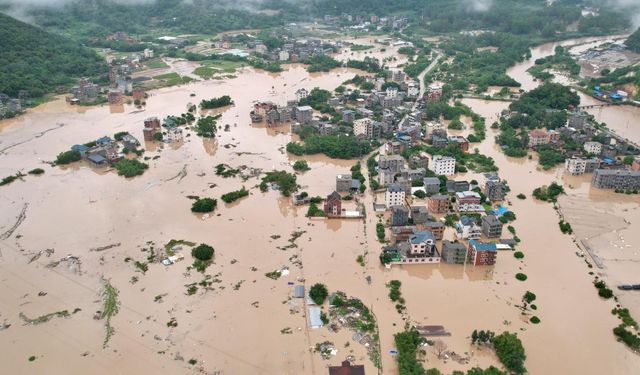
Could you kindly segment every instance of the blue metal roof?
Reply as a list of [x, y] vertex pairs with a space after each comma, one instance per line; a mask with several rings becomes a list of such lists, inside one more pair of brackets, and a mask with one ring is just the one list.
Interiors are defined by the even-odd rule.
[[416, 244], [426, 242], [429, 240], [435, 241], [435, 238], [432, 232], [428, 231], [417, 231], [411, 236], [409, 240], [411, 244]]
[[71, 147], [71, 150], [74, 151], [80, 152], [88, 150], [89, 148], [88, 146], [80, 144], [76, 144]]
[[96, 140], [97, 143], [107, 143], [112, 142], [112, 139], [109, 137], [107, 135]]
[[97, 164], [99, 164], [104, 162], [108, 159], [105, 158], [101, 155], [97, 154], [93, 154], [93, 155], [88, 156], [88, 159], [93, 162]]
[[497, 251], [497, 247], [495, 243], [485, 243], [474, 240], [469, 240], [469, 245], [473, 247], [478, 251]]
[[474, 218], [467, 216], [463, 216], [461, 217], [460, 218], [460, 223], [465, 226], [470, 226], [476, 224], [476, 222]]

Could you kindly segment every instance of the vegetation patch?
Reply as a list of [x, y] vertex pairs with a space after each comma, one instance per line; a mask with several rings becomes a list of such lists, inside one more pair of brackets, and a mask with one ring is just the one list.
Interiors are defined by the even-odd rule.
[[230, 96], [226, 95], [220, 97], [209, 99], [211, 100], [202, 100], [200, 104], [200, 108], [203, 109], [212, 109], [219, 108], [227, 106], [234, 104], [234, 103]]
[[140, 175], [142, 175], [147, 168], [148, 168], [148, 164], [141, 162], [136, 159], [123, 159], [114, 164], [114, 166], [118, 172], [118, 175], [123, 176], [128, 178]]
[[322, 305], [327, 297], [328, 295], [328, 291], [325, 285], [321, 283], [316, 283], [310, 288], [309, 293], [310, 298], [318, 305]]
[[246, 187], [243, 187], [239, 190], [230, 192], [222, 195], [221, 198], [225, 203], [230, 203], [235, 201], [243, 197], [245, 197], [249, 195], [249, 191], [244, 188]]
[[118, 298], [118, 290], [111, 285], [110, 281], [102, 279], [104, 284], [102, 293], [103, 303], [103, 308], [99, 315], [99, 319], [105, 320], [105, 327], [106, 333], [105, 338], [103, 342], [103, 348], [106, 348], [110, 339], [115, 332], [115, 330], [111, 324], [111, 318], [117, 314], [118, 310], [119, 303]]
[[308, 164], [307, 161], [303, 160], [298, 160], [293, 164], [293, 168], [295, 171], [302, 172], [307, 171], [311, 169]]
[[515, 277], [516, 277], [516, 279], [520, 281], [524, 281], [528, 278], [526, 274], [522, 273], [517, 273]]
[[214, 211], [217, 205], [217, 201], [216, 199], [208, 198], [198, 198], [192, 205], [191, 210], [192, 212], [201, 213], [206, 213]]
[[263, 177], [260, 186], [260, 190], [264, 192], [268, 190], [268, 184], [271, 184], [272, 188], [280, 191], [282, 195], [288, 197], [298, 189], [297, 179], [295, 175], [284, 171], [274, 171], [270, 172], [267, 172], [265, 177]]

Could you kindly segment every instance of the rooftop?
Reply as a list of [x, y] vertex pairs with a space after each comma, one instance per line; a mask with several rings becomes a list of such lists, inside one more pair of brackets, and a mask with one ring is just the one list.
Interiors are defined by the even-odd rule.
[[474, 240], [470, 240], [468, 245], [474, 248], [478, 251], [497, 251], [497, 247], [495, 243], [487, 243], [481, 242]]
[[416, 231], [409, 239], [410, 243], [413, 244], [417, 244], [429, 241], [429, 240], [434, 241], [435, 241], [435, 237], [432, 232], [428, 231]]
[[390, 192], [404, 192], [404, 190], [400, 185], [396, 184], [392, 184], [388, 186], [387, 191]]
[[462, 199], [470, 197], [480, 198], [480, 196], [477, 192], [471, 191], [464, 191], [462, 192], [458, 192], [457, 191], [456, 196], [458, 199]]

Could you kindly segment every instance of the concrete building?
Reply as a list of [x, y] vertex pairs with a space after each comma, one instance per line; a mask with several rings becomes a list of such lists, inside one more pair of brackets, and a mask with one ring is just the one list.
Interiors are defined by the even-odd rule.
[[295, 119], [302, 124], [307, 124], [311, 122], [313, 118], [313, 109], [309, 106], [300, 106], [296, 108], [295, 115]]
[[437, 240], [442, 240], [444, 236], [445, 226], [444, 222], [438, 221], [429, 221], [422, 224], [423, 228], [433, 233], [433, 234]]
[[303, 87], [303, 88], [297, 90], [296, 93], [296, 99], [299, 101], [309, 96], [309, 91]]
[[541, 145], [549, 144], [550, 142], [550, 137], [548, 132], [542, 129], [534, 129], [529, 132], [529, 142], [528, 146], [531, 147], [535, 147]]
[[388, 187], [385, 193], [385, 205], [388, 207], [399, 205], [405, 205], [405, 190], [400, 186], [396, 184], [392, 184], [388, 186]]
[[498, 201], [503, 201], [506, 195], [506, 191], [504, 183], [498, 179], [499, 180], [488, 180], [485, 184], [483, 192], [488, 199], [493, 202]]
[[453, 193], [457, 192], [468, 191], [470, 188], [470, 183], [467, 181], [461, 181], [447, 180], [446, 185], [448, 194], [449, 193]]
[[352, 183], [352, 176], [350, 175], [337, 175], [336, 178], [336, 191], [339, 193], [347, 193], [351, 191]]
[[455, 172], [456, 159], [451, 157], [439, 155], [433, 155], [433, 171], [438, 175], [444, 175], [446, 176], [453, 175]]
[[391, 226], [403, 226], [407, 225], [409, 218], [409, 210], [406, 206], [402, 205], [391, 206]]
[[402, 169], [400, 172], [401, 176], [406, 179], [410, 181], [418, 181], [423, 179], [427, 171], [423, 168], [418, 168], [416, 169]]
[[600, 159], [594, 157], [589, 159], [585, 158], [576, 157], [572, 157], [565, 160], [565, 168], [569, 174], [574, 175], [581, 175], [587, 173], [591, 173], [600, 166]]
[[602, 152], [603, 145], [601, 143], [593, 141], [589, 141], [591, 142], [586, 142], [583, 147], [586, 153], [593, 154], [599, 156]]
[[460, 212], [478, 212], [484, 210], [480, 204], [481, 196], [477, 192], [471, 191], [467, 191], [463, 192], [456, 192], [456, 209]]
[[389, 169], [379, 169], [378, 172], [378, 182], [380, 186], [386, 186], [393, 183], [395, 179], [395, 174], [396, 174], [393, 170]]
[[466, 262], [467, 254], [467, 249], [464, 244], [457, 242], [452, 242], [445, 239], [442, 244], [441, 258], [442, 262], [446, 263], [455, 264], [463, 264]]
[[399, 155], [379, 155], [378, 165], [380, 169], [390, 169], [395, 173], [399, 173], [404, 166], [405, 161], [403, 157]]
[[468, 263], [475, 265], [493, 265], [496, 263], [497, 253], [497, 248], [495, 244], [491, 243], [485, 243], [474, 240], [470, 240], [468, 245], [467, 258]]
[[593, 172], [592, 182], [592, 186], [596, 188], [607, 189], [638, 190], [640, 190], [640, 171], [629, 170], [597, 169]]
[[424, 191], [428, 194], [434, 194], [439, 193], [440, 189], [440, 179], [436, 177], [425, 177], [423, 180], [424, 186], [423, 184]]
[[486, 237], [491, 238], [498, 238], [502, 236], [503, 223], [499, 221], [495, 215], [487, 215], [481, 218], [481, 222], [482, 232]]
[[374, 139], [379, 138], [382, 133], [382, 124], [370, 118], [361, 118], [363, 119], [353, 120], [353, 129], [354, 135], [361, 138]]
[[457, 238], [464, 239], [472, 239], [476, 240], [481, 238], [482, 232], [482, 228], [477, 224], [475, 219], [471, 217], [467, 216], [461, 216], [455, 227], [456, 230], [455, 234]]
[[412, 206], [410, 210], [410, 215], [411, 219], [413, 222], [413, 224], [423, 224], [429, 221], [430, 217], [427, 210], [426, 206]]
[[449, 197], [446, 195], [434, 195], [429, 197], [427, 202], [427, 206], [430, 213], [435, 214], [443, 214], [449, 212]]
[[346, 122], [354, 122], [355, 120], [355, 112], [351, 110], [343, 110], [342, 113], [342, 120]]

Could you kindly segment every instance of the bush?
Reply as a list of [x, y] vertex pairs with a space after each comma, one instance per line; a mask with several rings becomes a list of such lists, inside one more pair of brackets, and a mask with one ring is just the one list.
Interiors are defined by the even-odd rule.
[[147, 164], [139, 161], [136, 159], [123, 159], [114, 164], [114, 167], [118, 170], [118, 175], [123, 176], [128, 178], [144, 174], [144, 170], [148, 168]]
[[384, 241], [385, 237], [385, 228], [383, 224], [381, 223], [377, 223], [376, 226], [376, 231], [378, 239], [380, 242]]
[[310, 168], [305, 160], [297, 160], [293, 165], [293, 169], [296, 171], [301, 171], [299, 172], [311, 170], [310, 169]]
[[214, 248], [208, 245], [204, 244], [201, 244], [194, 248], [193, 248], [191, 253], [193, 257], [199, 260], [204, 261], [208, 261], [212, 259], [214, 252]]
[[526, 279], [528, 278], [526, 274], [522, 273], [517, 273], [515, 276], [517, 280], [522, 281], [528, 280]]
[[312, 300], [318, 305], [322, 305], [328, 295], [328, 291], [325, 285], [320, 283], [316, 283], [310, 288], [309, 295]]
[[249, 195], [249, 192], [243, 187], [239, 190], [230, 192], [222, 195], [221, 198], [225, 203], [230, 203], [241, 198]]
[[524, 253], [520, 251], [516, 251], [515, 253], [514, 251], [514, 257], [517, 259], [523, 259], [524, 257]]
[[526, 199], [526, 195], [522, 193], [521, 193], [517, 195], [517, 198], [522, 200]]
[[532, 316], [530, 319], [530, 322], [534, 324], [536, 324], [540, 323], [540, 319], [536, 316]]
[[81, 160], [81, 155], [78, 151], [66, 151], [59, 154], [56, 159], [55, 163], [59, 165], [63, 165], [72, 163], [73, 162]]
[[28, 172], [28, 174], [35, 175], [39, 175], [45, 173], [45, 171], [43, 169], [39, 168], [35, 168]]
[[153, 137], [155, 141], [159, 141], [159, 142], [163, 141], [163, 134], [160, 132], [158, 132], [154, 134]]
[[209, 198], [200, 198], [202, 199], [197, 199], [193, 204], [191, 210], [192, 212], [203, 213], [212, 212], [215, 208], [217, 205], [217, 200]]

